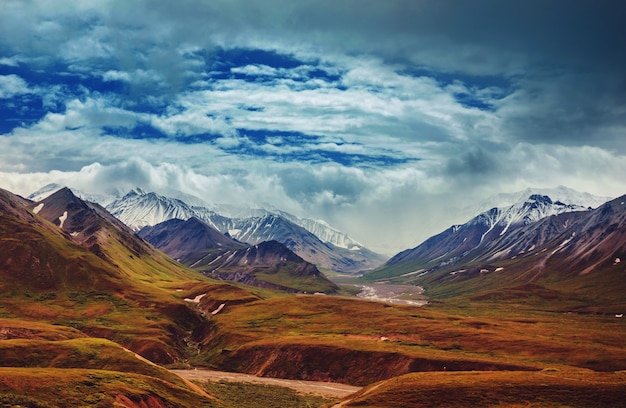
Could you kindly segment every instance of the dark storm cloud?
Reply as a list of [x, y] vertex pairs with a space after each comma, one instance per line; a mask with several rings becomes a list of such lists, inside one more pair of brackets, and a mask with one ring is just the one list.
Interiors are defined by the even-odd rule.
[[470, 177], [492, 173], [498, 169], [497, 162], [495, 158], [488, 154], [482, 148], [474, 148], [459, 157], [454, 157], [448, 160], [446, 167], [446, 172], [453, 176], [459, 176]]
[[337, 167], [327, 167], [317, 170], [313, 170], [301, 168], [297, 169], [291, 169], [280, 174], [281, 180], [287, 194], [302, 200], [315, 200], [324, 195], [334, 204], [347, 204], [354, 203], [362, 193], [368, 189], [369, 184], [361, 172]]

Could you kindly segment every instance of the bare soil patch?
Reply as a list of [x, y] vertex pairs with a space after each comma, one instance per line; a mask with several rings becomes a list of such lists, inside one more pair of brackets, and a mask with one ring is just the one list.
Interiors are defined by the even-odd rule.
[[303, 394], [311, 394], [320, 395], [327, 398], [343, 398], [360, 390], [360, 387], [330, 382], [302, 381], [298, 380], [290, 380], [274, 378], [262, 377], [247, 374], [199, 369], [191, 370], [170, 370], [174, 373], [187, 380], [218, 382], [222, 381], [233, 382], [239, 382], [261, 384], [280, 386], [292, 389]]

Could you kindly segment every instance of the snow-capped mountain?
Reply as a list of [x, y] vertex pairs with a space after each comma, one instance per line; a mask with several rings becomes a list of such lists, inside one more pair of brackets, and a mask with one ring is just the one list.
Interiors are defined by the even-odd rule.
[[317, 220], [309, 218], [301, 218], [281, 211], [279, 214], [296, 224], [304, 228], [318, 237], [324, 242], [332, 244], [340, 248], [351, 250], [358, 250], [363, 246], [346, 234], [332, 227], [326, 222], [322, 220]]
[[216, 229], [221, 230], [220, 226], [224, 224], [225, 218], [204, 207], [192, 207], [185, 202], [179, 199], [167, 197], [151, 192], [145, 192], [139, 188], [135, 188], [123, 196], [107, 205], [106, 209], [112, 214], [134, 230], [137, 231], [146, 226], [152, 226], [170, 219], [177, 219], [186, 220], [193, 217], [198, 217]]
[[[87, 193], [75, 188], [69, 188], [75, 196], [84, 201], [98, 204], [105, 207], [115, 200], [122, 196], [124, 194], [119, 190], [115, 189], [108, 191], [103, 194]], [[36, 202], [43, 200], [49, 196], [65, 187], [59, 184], [54, 183], [50, 183], [41, 188], [27, 197], [29, 199]]]
[[514, 234], [522, 227], [535, 223], [550, 216], [564, 213], [580, 211], [589, 211], [590, 208], [582, 205], [555, 201], [545, 195], [534, 194], [508, 207], [498, 208], [493, 208], [478, 215], [464, 224], [453, 226], [443, 232], [428, 239], [417, 247], [403, 251], [390, 259], [383, 268], [404, 263], [410, 270], [414, 265], [416, 270], [435, 261], [446, 263], [458, 262], [466, 258], [469, 254], [482, 248], [488, 248], [490, 244], [504, 237]]
[[593, 195], [585, 192], [580, 192], [564, 186], [559, 186], [555, 188], [528, 188], [524, 190], [512, 193], [502, 193], [491, 196], [481, 201], [476, 204], [465, 208], [463, 213], [468, 213], [472, 216], [483, 212], [493, 208], [500, 208], [507, 207], [522, 202], [527, 198], [533, 195], [542, 195], [550, 197], [555, 202], [559, 201], [566, 204], [570, 204], [588, 208], [596, 208], [613, 198]]
[[469, 222], [480, 223], [489, 228], [481, 237], [481, 242], [489, 235], [495, 233], [501, 236], [507, 233], [509, 228], [521, 225], [527, 225], [549, 216], [567, 212], [588, 210], [591, 208], [576, 204], [566, 204], [560, 201], [553, 201], [550, 197], [545, 195], [533, 194], [523, 201], [518, 202], [509, 207], [501, 208], [495, 208], [481, 214]]
[[[624, 310], [624, 261], [626, 257], [626, 195], [606, 203], [595, 209], [584, 211], [568, 211], [509, 229], [504, 235], [496, 234], [489, 240], [484, 240], [478, 245], [462, 251], [459, 244], [466, 238], [477, 238], [466, 234], [469, 223], [456, 229], [452, 228], [428, 240], [417, 248], [393, 258], [387, 265], [365, 276], [372, 280], [382, 279], [414, 284], [425, 287], [427, 291], [457, 295], [467, 293], [473, 294], [472, 299], [509, 299], [513, 296], [521, 298], [538, 297], [546, 301], [560, 301], [567, 305], [578, 298], [582, 300], [581, 307], [595, 311], [595, 299], [601, 299], [606, 305], [613, 304], [605, 310], [611, 312]], [[446, 252], [437, 258], [433, 257], [442, 246], [455, 242], [457, 250]], [[410, 255], [416, 255], [418, 248], [422, 255], [411, 259]]]
[[261, 218], [270, 215], [277, 215], [284, 218], [316, 235], [322, 241], [344, 249], [357, 250], [363, 246], [348, 235], [334, 228], [325, 221], [308, 218], [299, 217], [268, 205], [268, 208], [256, 208], [226, 205], [214, 205], [210, 207], [213, 211], [232, 219], [242, 219]]
[[[107, 210], [136, 231], [146, 226], [152, 226], [174, 218], [185, 220], [195, 217], [205, 222], [219, 231], [239, 241], [254, 245], [266, 241], [275, 240], [282, 243], [304, 259], [322, 268], [351, 273], [373, 268], [381, 265], [385, 258], [366, 249], [343, 233], [323, 222], [300, 218], [282, 211], [273, 212], [263, 209], [238, 210], [236, 214], [249, 216], [238, 218], [225, 217], [204, 206], [190, 205], [182, 200], [161, 195], [136, 188], [108, 205]], [[300, 224], [308, 226], [322, 236], [322, 238]], [[234, 206], [231, 211], [237, 211]]]
[[41, 201], [55, 192], [63, 188], [63, 186], [55, 183], [51, 183], [42, 187], [36, 191], [26, 197], [28, 199], [37, 202]]
[[151, 226], [159, 223], [165, 220], [176, 218], [185, 220], [196, 215], [187, 204], [179, 200], [171, 199], [152, 193], [145, 192], [139, 188], [135, 188], [124, 196], [114, 201], [106, 207], [109, 212], [134, 230], [137, 231], [146, 226]]

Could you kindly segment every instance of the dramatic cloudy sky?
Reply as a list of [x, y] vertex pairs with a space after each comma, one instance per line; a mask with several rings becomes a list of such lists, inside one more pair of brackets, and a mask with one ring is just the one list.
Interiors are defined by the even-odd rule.
[[533, 0], [429, 0], [240, 0], [105, 0], [101, 1], [3, 0], [0, 15], [0, 187], [25, 195], [52, 181], [92, 192], [137, 186], [152, 190], [177, 189], [219, 204], [272, 205], [297, 214], [324, 219], [369, 247], [391, 253], [419, 244], [423, 239], [467, 217], [460, 209], [494, 193], [563, 185], [600, 195], [616, 196], [626, 194], [626, 3], [621, 1]]

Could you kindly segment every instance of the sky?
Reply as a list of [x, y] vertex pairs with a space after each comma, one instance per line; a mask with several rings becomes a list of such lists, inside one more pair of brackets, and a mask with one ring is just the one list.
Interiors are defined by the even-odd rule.
[[91, 194], [138, 186], [151, 191], [177, 190], [195, 195], [211, 203], [276, 207], [300, 216], [323, 219], [373, 250], [389, 254], [414, 246], [451, 225], [468, 220], [463, 209], [491, 195], [534, 187], [564, 186], [603, 196], [626, 195], [626, 44], [626, 2], [575, 0], [298, 0], [105, 0], [101, 1], [3, 0], [0, 15], [0, 187], [25, 196], [53, 181]]

